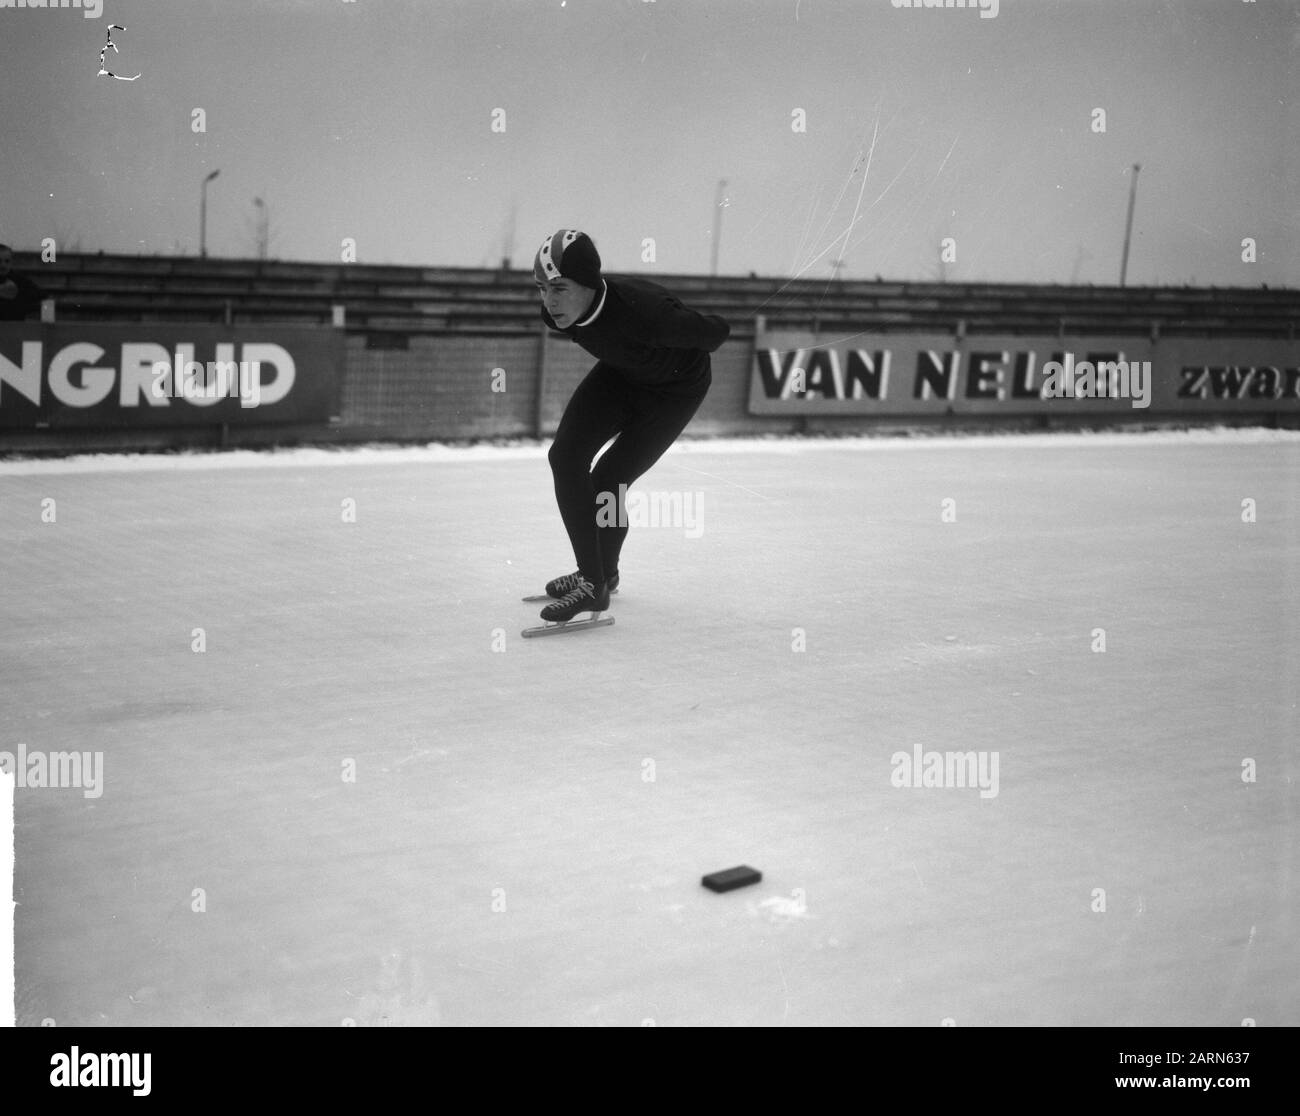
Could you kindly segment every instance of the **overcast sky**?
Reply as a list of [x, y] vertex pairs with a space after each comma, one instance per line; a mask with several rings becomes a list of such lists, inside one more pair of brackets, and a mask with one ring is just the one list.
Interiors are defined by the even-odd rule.
[[[46, 235], [112, 253], [198, 251], [199, 182], [211, 169], [207, 241], [211, 255], [254, 255], [254, 196], [270, 208], [273, 256], [314, 261], [339, 260], [343, 238], [355, 238], [360, 262], [484, 266], [501, 260], [514, 216], [514, 264], [526, 267], [542, 238], [560, 226], [589, 231], [610, 271], [708, 272], [719, 180], [726, 179], [718, 267], [725, 274], [833, 276], [939, 279], [941, 239], [954, 237], [956, 257], [941, 273], [951, 280], [1116, 283], [1133, 162], [1141, 162], [1129, 284], [1298, 285], [1300, 4], [1270, 0], [1002, 0], [993, 19], [975, 10], [905, 10], [881, 0], [106, 0], [98, 20], [78, 10], [0, 10], [0, 240], [31, 249]], [[123, 24], [108, 66], [134, 83], [96, 76], [108, 24]], [[1243, 238], [1256, 238], [1258, 263], [1241, 262]], [[191, 131], [193, 109], [206, 112], [206, 134]], [[644, 239], [654, 239], [655, 264], [641, 262]], [[1096, 108], [1105, 110], [1105, 134], [1092, 130]], [[806, 132], [792, 130], [796, 109], [806, 114]], [[496, 109], [504, 110], [504, 133], [491, 130]]]

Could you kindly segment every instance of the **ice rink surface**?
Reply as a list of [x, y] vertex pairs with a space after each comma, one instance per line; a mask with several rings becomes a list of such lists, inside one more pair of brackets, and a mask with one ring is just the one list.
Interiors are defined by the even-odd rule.
[[[1275, 432], [679, 444], [632, 491], [676, 495], [694, 520], [632, 526], [610, 628], [524, 641], [539, 609], [518, 600], [574, 566], [552, 495], [544, 447], [277, 453], [0, 463], [5, 582], [0, 594], [3, 750], [103, 753], [103, 791], [21, 787], [16, 793], [16, 975], [18, 1024], [597, 1025], [1186, 1025], [1300, 1025], [1300, 946], [1296, 915], [1300, 556], [1300, 438]], [[998, 775], [995, 786], [895, 786], [899, 756], [971, 752]], [[719, 896], [700, 887], [701, 875], [741, 863], [763, 871], [761, 884]]]

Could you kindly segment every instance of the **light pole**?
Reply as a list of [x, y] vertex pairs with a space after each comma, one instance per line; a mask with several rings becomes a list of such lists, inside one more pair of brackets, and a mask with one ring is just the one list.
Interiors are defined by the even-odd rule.
[[1133, 170], [1122, 258], [1121, 271], [1119, 284], [1122, 288], [1125, 284], [1136, 192], [1138, 174], [1140, 170], [1140, 164], [1133, 164]]
[[200, 239], [200, 257], [206, 257], [206, 196], [208, 183], [219, 175], [219, 170], [215, 170], [206, 176], [201, 185]]
[[718, 269], [718, 260], [720, 241], [722, 217], [722, 211], [724, 207], [724, 192], [727, 184], [726, 180], [719, 180], [715, 205], [715, 217], [713, 235], [711, 267], [711, 275], [716, 276]]
[[264, 201], [259, 197], [255, 197], [253, 201], [259, 212], [258, 222], [256, 234], [258, 259], [264, 261], [267, 255], [269, 236], [269, 216]]

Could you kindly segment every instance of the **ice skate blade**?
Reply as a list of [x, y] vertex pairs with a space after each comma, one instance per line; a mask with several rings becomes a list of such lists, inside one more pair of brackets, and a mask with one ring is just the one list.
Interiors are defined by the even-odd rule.
[[584, 630], [613, 624], [615, 619], [611, 616], [597, 616], [584, 620], [577, 620], [548, 622], [541, 626], [524, 629], [521, 634], [525, 638], [530, 638]]
[[[547, 602], [551, 602], [560, 599], [544, 594], [540, 595], [534, 595], [526, 596], [521, 600], [526, 603]], [[614, 589], [609, 592], [611, 596], [618, 594], [619, 589]]]

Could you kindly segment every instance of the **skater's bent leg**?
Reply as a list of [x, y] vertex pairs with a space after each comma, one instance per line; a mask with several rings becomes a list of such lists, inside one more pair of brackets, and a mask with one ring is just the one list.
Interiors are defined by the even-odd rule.
[[592, 484], [591, 462], [603, 445], [621, 429], [631, 415], [629, 403], [616, 377], [598, 364], [578, 386], [566, 407], [548, 455], [558, 507], [573, 548], [577, 567], [584, 576], [597, 583], [605, 579], [598, 534], [596, 491]]
[[638, 416], [619, 436], [592, 471], [591, 481], [597, 497], [617, 502], [618, 513], [613, 525], [602, 526], [599, 531], [599, 548], [605, 577], [618, 572], [621, 551], [628, 532], [625, 498], [627, 489], [659, 460], [690, 422], [703, 400], [703, 396], [677, 399], [670, 397], [654, 400], [651, 409], [643, 408]]

